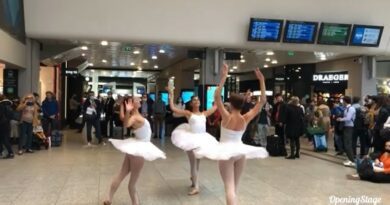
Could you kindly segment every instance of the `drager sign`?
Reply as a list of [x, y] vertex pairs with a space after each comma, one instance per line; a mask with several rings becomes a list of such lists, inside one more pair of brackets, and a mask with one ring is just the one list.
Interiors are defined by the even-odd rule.
[[349, 77], [348, 74], [349, 73], [343, 72], [341, 73], [318, 73], [313, 75], [313, 81], [314, 83], [329, 84], [338, 84], [342, 82], [347, 82]]

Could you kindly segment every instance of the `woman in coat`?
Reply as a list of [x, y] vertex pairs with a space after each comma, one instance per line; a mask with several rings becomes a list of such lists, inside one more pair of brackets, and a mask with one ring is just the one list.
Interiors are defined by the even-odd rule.
[[303, 135], [304, 131], [304, 114], [300, 106], [299, 105], [299, 98], [294, 96], [295, 97], [292, 97], [289, 103], [286, 107], [285, 120], [286, 127], [285, 129], [286, 135], [290, 140], [291, 152], [290, 156], [286, 157], [286, 159], [293, 159], [301, 157], [299, 156], [300, 144], [299, 137]]

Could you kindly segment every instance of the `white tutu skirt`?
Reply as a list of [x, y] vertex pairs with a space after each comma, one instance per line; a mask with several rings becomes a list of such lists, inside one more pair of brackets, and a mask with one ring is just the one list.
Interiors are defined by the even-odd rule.
[[142, 157], [146, 160], [148, 161], [152, 161], [159, 158], [166, 159], [166, 156], [164, 152], [163, 152], [153, 144], [149, 141], [145, 141], [139, 140], [135, 138], [131, 138], [129, 139], [123, 140], [111, 139], [109, 140], [113, 145], [115, 148], [124, 153], [129, 154], [135, 156]]
[[216, 145], [219, 143], [218, 142], [213, 136], [206, 132], [202, 133], [197, 133], [191, 132], [189, 123], [185, 123], [180, 125], [172, 132], [171, 136], [171, 140], [174, 145], [179, 148], [185, 151], [190, 151], [200, 147], [206, 147], [209, 145]]
[[246, 159], [267, 158], [269, 155], [265, 148], [259, 147], [251, 146], [244, 144], [241, 142], [221, 142], [218, 144], [213, 146], [205, 147], [201, 147], [195, 150], [195, 154], [197, 158], [208, 158], [212, 160], [228, 160], [232, 158], [241, 156], [245, 156]]

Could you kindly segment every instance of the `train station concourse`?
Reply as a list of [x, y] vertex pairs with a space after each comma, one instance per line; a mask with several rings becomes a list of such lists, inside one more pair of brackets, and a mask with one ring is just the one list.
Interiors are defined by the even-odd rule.
[[389, 1], [337, 0], [319, 1], [295, 0], [291, 1], [215, 0], [186, 1], [120, 0], [0, 0], [0, 205], [112, 205], [121, 204], [144, 205], [379, 205], [390, 205], [390, 26]]

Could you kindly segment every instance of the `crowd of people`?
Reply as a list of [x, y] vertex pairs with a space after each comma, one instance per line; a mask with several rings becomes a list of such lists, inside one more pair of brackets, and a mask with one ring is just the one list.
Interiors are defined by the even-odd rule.
[[14, 99], [8, 99], [5, 95], [0, 95], [0, 153], [1, 157], [5, 146], [7, 153], [4, 158], [9, 159], [14, 158], [14, 151], [11, 145], [15, 143], [18, 145], [17, 154], [21, 155], [24, 153], [34, 153], [33, 149], [40, 149], [41, 145], [47, 148], [51, 147], [51, 137], [54, 131], [58, 129], [59, 106], [54, 94], [49, 91], [46, 93], [46, 97], [41, 103], [40, 97], [37, 93], [29, 94], [21, 99], [16, 98]]

